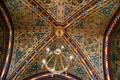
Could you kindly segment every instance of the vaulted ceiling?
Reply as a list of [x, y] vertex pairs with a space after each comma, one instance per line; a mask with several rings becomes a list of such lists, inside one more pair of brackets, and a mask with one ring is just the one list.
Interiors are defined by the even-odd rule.
[[[120, 18], [120, 4], [119, 0], [62, 0], [2, 0], [0, 6], [0, 12], [1, 16], [0, 19], [0, 38], [1, 36], [0, 42], [3, 45], [0, 45], [0, 64], [1, 74], [0, 78], [11, 80], [33, 79], [46, 80], [106, 80], [110, 80], [112, 74], [113, 79], [117, 80], [120, 76], [117, 76], [120, 72], [116, 72], [115, 68], [120, 69], [120, 58], [116, 56], [120, 54], [120, 37], [118, 33], [120, 33], [120, 24], [119, 26]], [[64, 73], [52, 75], [45, 66], [42, 65], [42, 61], [46, 56], [46, 49], [49, 48], [53, 51], [59, 47], [64, 45], [63, 55], [73, 55], [74, 59], [69, 66], [68, 70]], [[56, 64], [59, 69], [61, 65], [61, 61], [65, 65], [67, 65], [67, 57], [62, 57], [62, 54], [58, 56], [51, 55], [48, 57], [53, 57], [51, 61], [49, 61], [49, 66]], [[113, 59], [114, 55], [118, 58]], [[109, 53], [111, 53], [109, 61]], [[115, 77], [113, 76], [114, 72], [116, 75]], [[3, 29], [5, 25], [7, 28]], [[9, 46], [6, 49], [5, 46]], [[111, 37], [111, 42], [109, 41]], [[109, 52], [109, 48], [110, 50], [112, 52]], [[56, 59], [58, 61], [55, 63]], [[6, 53], [5, 55], [2, 53]], [[116, 66], [112, 66], [113, 64]], [[112, 67], [110, 70], [111, 65]], [[7, 38], [4, 37], [9, 37]]]

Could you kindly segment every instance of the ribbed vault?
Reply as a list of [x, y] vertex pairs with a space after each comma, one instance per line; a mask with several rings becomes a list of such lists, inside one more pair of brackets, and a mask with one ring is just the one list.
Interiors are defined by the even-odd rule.
[[[12, 20], [11, 20], [13, 24], [14, 28], [13, 30], [9, 31], [9, 32], [14, 40], [11, 44], [13, 47], [11, 54], [12, 54], [10, 62], [9, 69], [6, 76], [6, 79], [10, 80], [15, 79], [19, 80], [26, 79], [30, 80], [28, 79], [52, 80], [50, 79], [56, 80], [54, 79], [63, 80], [67, 80], [71, 79], [76, 80], [105, 80], [103, 79], [109, 80], [110, 78], [110, 73], [106, 73], [108, 68], [108, 72], [109, 72], [109, 68], [106, 61], [108, 61], [105, 56], [106, 52], [106, 46], [108, 46], [106, 42], [108, 36], [109, 37], [110, 32], [106, 32], [109, 31], [109, 26], [111, 20], [119, 16], [119, 8], [118, 8], [120, 4], [117, 0], [113, 1], [107, 0], [4, 0], [3, 2], [7, 8], [8, 11]], [[68, 73], [61, 73], [59, 76], [58, 74], [53, 76], [54, 77], [49, 76], [51, 75], [45, 67], [42, 67], [42, 59], [45, 58], [46, 54], [46, 49], [49, 48], [54, 51], [58, 48], [55, 48], [61, 45], [64, 45], [65, 49], [63, 52], [74, 56], [74, 59], [72, 63], [69, 67], [67, 71], [66, 72]], [[0, 36], [3, 36], [2, 24], [0, 26]], [[48, 65], [51, 66], [53, 65], [55, 61], [53, 57], [53, 60], [50, 61]], [[112, 22], [114, 26], [119, 20], [119, 18], [117, 18], [116, 23]], [[0, 42], [1, 44], [4, 41], [1, 37]], [[66, 65], [66, 63], [63, 57], [63, 64]], [[13, 33], [11, 33], [14, 29], [14, 39], [12, 34]], [[60, 60], [58, 56], [58, 62], [56, 63], [60, 63]], [[0, 7], [1, 12], [5, 10], [3, 9], [2, 11], [2, 7]], [[62, 65], [57, 65], [58, 69]], [[0, 23], [2, 23], [2, 19], [0, 19]], [[1, 62], [4, 63], [1, 58], [0, 60]], [[0, 70], [1, 68], [2, 64], [1, 66], [0, 64]], [[112, 29], [111, 25], [110, 29]], [[9, 28], [9, 23], [8, 26]], [[108, 77], [105, 76], [107, 75]], [[1, 78], [3, 77], [2, 75]]]

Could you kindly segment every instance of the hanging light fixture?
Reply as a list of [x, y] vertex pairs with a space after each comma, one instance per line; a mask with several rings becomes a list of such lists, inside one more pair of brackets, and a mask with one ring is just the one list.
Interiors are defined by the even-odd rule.
[[[68, 72], [67, 71], [69, 67], [72, 62], [72, 61], [74, 58], [74, 56], [69, 54], [69, 52], [64, 52], [65, 48], [66, 47], [62, 45], [62, 46], [59, 47], [61, 48], [57, 48], [53, 51], [49, 49], [51, 48], [46, 48], [46, 56], [45, 56], [43, 60], [42, 58], [42, 68], [43, 66], [54, 75], [55, 74], [60, 74], [64, 72]], [[50, 61], [53, 61], [51, 64]]]

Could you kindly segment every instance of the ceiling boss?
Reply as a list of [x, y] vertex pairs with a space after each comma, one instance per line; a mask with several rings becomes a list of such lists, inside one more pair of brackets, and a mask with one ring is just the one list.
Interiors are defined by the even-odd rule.
[[62, 37], [65, 33], [65, 31], [63, 27], [58, 27], [54, 29], [54, 34], [55, 32], [56, 37]]

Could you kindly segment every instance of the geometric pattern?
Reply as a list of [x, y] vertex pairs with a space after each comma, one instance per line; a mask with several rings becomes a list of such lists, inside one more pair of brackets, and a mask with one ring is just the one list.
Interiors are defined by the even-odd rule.
[[80, 64], [77, 69], [74, 71], [77, 73], [85, 77], [86, 77], [86, 73], [84, 71], [80, 66]]
[[25, 53], [18, 50], [16, 52], [15, 62], [13, 63], [15, 64], [22, 58]]
[[10, 7], [14, 10], [20, 7], [20, 4], [15, 0], [8, 0], [8, 2], [11, 4], [9, 5], [13, 5]]
[[[76, 80], [77, 78], [81, 78], [78, 80], [105, 80], [103, 79], [110, 80], [108, 65], [106, 56], [103, 55], [108, 53], [103, 53], [104, 49], [103, 47], [104, 45], [104, 35], [106, 31], [107, 26], [110, 21], [110, 20], [115, 13], [117, 9], [119, 6], [119, 4], [113, 1], [99, 0], [101, 1], [93, 0], [86, 1], [82, 0], [60, 0], [62, 1], [56, 0], [9, 0], [4, 2], [10, 14], [13, 23], [14, 29], [14, 37], [12, 53], [11, 60], [10, 64], [8, 68], [6, 66], [4, 68], [2, 72], [2, 75], [0, 75], [0, 78], [13, 79], [45, 79], [51, 75], [49, 72], [47, 72], [46, 68], [42, 66], [41, 60], [45, 57], [45, 52], [47, 47], [50, 47], [51, 50], [55, 50], [56, 46], [60, 46], [61, 44], [65, 46], [65, 48], [64, 52], [67, 53], [71, 54], [75, 56], [74, 63], [72, 63], [67, 71], [68, 75], [64, 75], [67, 73], [63, 73], [59, 75], [55, 75], [55, 79], [69, 79]], [[58, 38], [55, 34], [54, 32], [56, 28], [57, 28], [60, 27], [65, 30], [65, 32], [62, 37]], [[9, 67], [9, 70], [6, 72], [7, 76], [3, 76], [5, 72]], [[53, 64], [54, 60], [52, 61], [51, 61], [49, 65]], [[5, 60], [6, 64], [7, 66], [8, 61], [6, 61]], [[105, 40], [105, 45], [107, 44]], [[59, 62], [61, 60], [58, 60], [58, 64]], [[64, 62], [64, 64], [68, 64], [66, 63]], [[109, 6], [110, 8], [107, 7]], [[11, 30], [10, 33], [11, 35]], [[104, 74], [105, 71], [105, 76]]]
[[31, 67], [27, 72], [28, 73], [30, 73], [36, 71], [40, 69], [39, 65], [36, 63], [38, 62], [34, 63]]
[[73, 10], [65, 6], [65, 11], [64, 16], [66, 16], [73, 11]]
[[114, 6], [115, 3], [113, 3], [109, 5], [108, 6], [101, 10], [99, 11], [102, 13], [107, 17], [109, 16], [111, 11]]
[[57, 6], [53, 7], [48, 9], [50, 9], [50, 11], [52, 11], [57, 17]]

